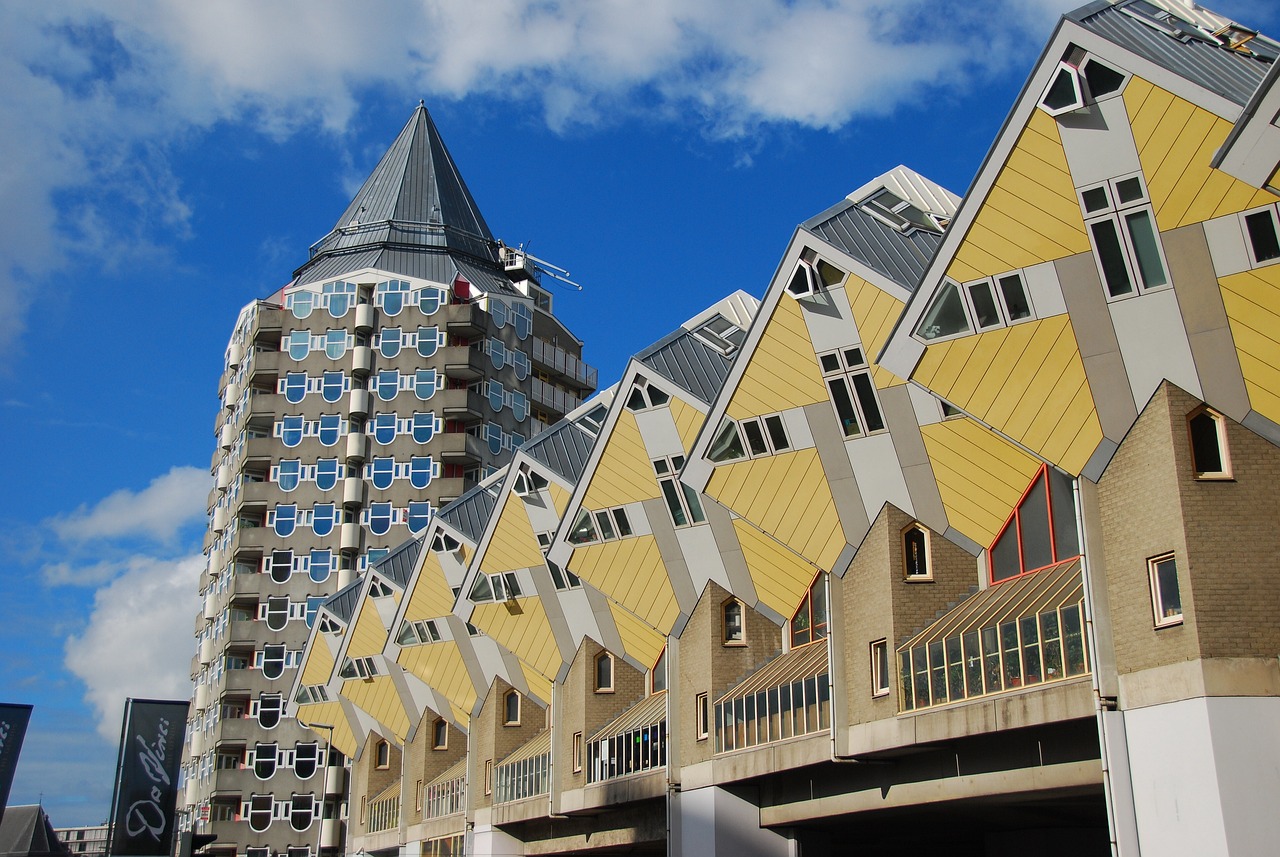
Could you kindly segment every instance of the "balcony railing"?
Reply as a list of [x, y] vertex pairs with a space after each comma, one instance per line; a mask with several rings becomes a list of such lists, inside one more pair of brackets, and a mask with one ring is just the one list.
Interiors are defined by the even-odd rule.
[[598, 374], [597, 369], [583, 362], [579, 358], [559, 347], [540, 339], [533, 338], [530, 354], [532, 361], [540, 366], [551, 370], [563, 377], [570, 379], [579, 387], [591, 390], [597, 389]]
[[1084, 627], [1083, 584], [1079, 559], [1073, 559], [975, 594], [898, 648], [901, 711], [910, 711], [1090, 674], [1090, 666]]
[[715, 703], [715, 752], [726, 752], [802, 736], [830, 729], [830, 682], [827, 645], [824, 640], [799, 647], [771, 661]]
[[367, 832], [371, 834], [399, 828], [400, 821], [401, 797], [401, 783], [397, 782], [390, 787], [375, 799], [369, 802], [367, 818]]
[[579, 397], [560, 389], [537, 378], [532, 378], [531, 397], [534, 402], [543, 405], [560, 414], [566, 414], [581, 404], [583, 400]]
[[548, 793], [550, 780], [550, 731], [546, 730], [515, 752], [495, 768], [494, 803], [500, 803], [520, 800]]
[[437, 818], [461, 812], [464, 810], [466, 778], [466, 759], [464, 758], [425, 787], [423, 810], [425, 818]]
[[587, 743], [587, 782], [593, 783], [663, 768], [666, 764], [667, 723], [666, 718], [666, 692], [662, 691], [649, 696], [593, 735]]

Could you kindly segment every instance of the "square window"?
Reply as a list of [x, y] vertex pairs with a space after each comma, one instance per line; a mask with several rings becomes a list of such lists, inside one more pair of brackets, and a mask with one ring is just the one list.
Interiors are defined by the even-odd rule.
[[1183, 616], [1175, 557], [1171, 553], [1148, 560], [1148, 568], [1156, 628], [1182, 624]]

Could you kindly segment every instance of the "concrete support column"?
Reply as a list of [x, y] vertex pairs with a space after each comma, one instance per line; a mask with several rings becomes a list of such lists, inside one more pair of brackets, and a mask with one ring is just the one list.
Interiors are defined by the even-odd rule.
[[761, 828], [759, 806], [721, 787], [713, 786], [672, 794], [671, 825], [668, 853], [672, 857], [782, 857], [791, 857], [794, 851], [792, 840], [772, 830]]

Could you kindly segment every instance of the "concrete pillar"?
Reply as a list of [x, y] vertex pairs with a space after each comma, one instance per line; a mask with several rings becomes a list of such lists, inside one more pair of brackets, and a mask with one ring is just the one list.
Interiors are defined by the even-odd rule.
[[760, 828], [759, 806], [723, 788], [712, 786], [678, 793], [672, 796], [670, 839], [668, 853], [671, 857], [792, 857], [792, 839], [771, 830]]

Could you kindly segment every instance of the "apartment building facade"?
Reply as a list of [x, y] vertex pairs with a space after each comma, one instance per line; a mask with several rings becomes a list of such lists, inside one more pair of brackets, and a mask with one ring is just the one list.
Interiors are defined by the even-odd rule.
[[[429, 854], [833, 854], [943, 847], [953, 854], [1251, 854], [1272, 851], [1280, 829], [1268, 803], [1280, 789], [1280, 641], [1271, 618], [1280, 606], [1280, 558], [1269, 537], [1280, 512], [1280, 279], [1280, 45], [1206, 9], [1175, 1], [1103, 0], [1062, 18], [964, 200], [903, 166], [875, 178], [797, 228], [760, 302], [732, 296], [635, 356], [616, 386], [529, 443], [530, 452], [442, 511], [415, 545], [411, 571], [390, 567], [324, 605], [303, 657], [305, 680], [329, 694], [322, 704], [299, 683], [290, 707], [331, 724], [353, 771], [351, 852]], [[358, 644], [370, 675], [343, 679], [343, 653]]]
[[438, 509], [511, 460], [512, 452], [594, 392], [596, 372], [581, 359], [582, 343], [555, 317], [537, 260], [494, 239], [425, 106], [419, 106], [332, 229], [282, 289], [242, 309], [230, 340], [220, 384], [205, 574], [201, 577], [202, 611], [195, 619], [194, 694], [184, 760], [184, 824], [219, 836], [210, 853], [310, 856], [341, 849], [347, 785], [341, 755], [284, 711], [319, 604], [362, 575], [404, 540], [423, 533]]

